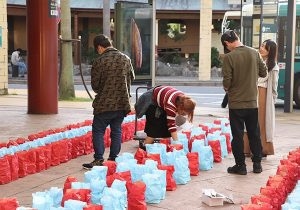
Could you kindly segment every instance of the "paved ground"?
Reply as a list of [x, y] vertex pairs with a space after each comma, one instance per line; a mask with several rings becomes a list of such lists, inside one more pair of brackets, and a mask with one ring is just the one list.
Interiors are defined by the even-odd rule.
[[[269, 177], [275, 174], [279, 161], [287, 155], [289, 151], [299, 147], [299, 138], [300, 112], [288, 113], [283, 113], [282, 108], [278, 108], [276, 112], [276, 134], [275, 147], [276, 155], [268, 157], [262, 164], [264, 171], [260, 174], [256, 174], [252, 173], [252, 165], [249, 159], [247, 161], [248, 176], [229, 175], [226, 171], [227, 167], [233, 165], [234, 161], [232, 155], [225, 159], [220, 163], [215, 163], [213, 168], [209, 171], [201, 171], [199, 176], [193, 177], [188, 184], [179, 186], [176, 191], [167, 192], [166, 199], [155, 205], [148, 205], [148, 210], [157, 209], [182, 210], [209, 209], [206, 205], [201, 202], [201, 192], [203, 188], [213, 188], [217, 191], [233, 197], [237, 204], [229, 204], [219, 207], [214, 207], [214, 209], [240, 209], [240, 203], [247, 203], [252, 195], [259, 193], [259, 189], [265, 185]], [[0, 141], [4, 142], [8, 140], [26, 136], [29, 134], [52, 128], [59, 128], [66, 125], [84, 121], [88, 119], [92, 119], [92, 113], [91, 102], [59, 102], [59, 113], [55, 115], [31, 115], [27, 114], [27, 90], [9, 90], [10, 95], [0, 96], [0, 114], [1, 118], [0, 131]], [[5, 185], [0, 185], [0, 198], [5, 197], [16, 197], [20, 204], [28, 207], [32, 205], [32, 193], [49, 189], [51, 187], [58, 187], [62, 188], [64, 182], [69, 175], [75, 176], [79, 181], [83, 181], [83, 175], [85, 171], [81, 167], [81, 163], [92, 161], [92, 153], [70, 161], [42, 172], [27, 176]], [[197, 107], [196, 114], [195, 125], [200, 123], [211, 122], [218, 117], [228, 117], [227, 109], [213, 108]], [[122, 152], [135, 152], [138, 144], [134, 141], [130, 141], [122, 145]], [[76, 96], [87, 97], [84, 91], [77, 91]]]

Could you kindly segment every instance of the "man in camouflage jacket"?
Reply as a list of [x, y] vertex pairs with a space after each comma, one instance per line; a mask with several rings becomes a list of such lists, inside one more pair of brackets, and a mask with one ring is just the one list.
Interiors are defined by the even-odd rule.
[[112, 46], [110, 39], [104, 35], [99, 35], [94, 38], [94, 46], [95, 50], [99, 55], [93, 63], [91, 71], [91, 85], [93, 90], [96, 94], [93, 104], [93, 113], [94, 115], [92, 127], [92, 132], [94, 152], [94, 162], [83, 164], [83, 168], [90, 169], [94, 166], [101, 166], [104, 160], [103, 155], [105, 150], [104, 139], [104, 134], [107, 127], [109, 124], [111, 131], [111, 145], [108, 160], [115, 160], [121, 149], [121, 138], [122, 134], [121, 125], [125, 116], [131, 111], [130, 98], [130, 86], [135, 77], [130, 58]]

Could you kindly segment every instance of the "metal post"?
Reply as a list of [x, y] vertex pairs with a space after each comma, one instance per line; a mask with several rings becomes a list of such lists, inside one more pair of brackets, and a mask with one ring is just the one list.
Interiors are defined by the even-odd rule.
[[38, 0], [26, 0], [27, 10], [27, 32], [28, 54], [28, 114], [58, 114], [58, 39], [58, 28], [57, 24], [58, 8], [58, 1]]
[[110, 34], [110, 0], [103, 0], [103, 34], [104, 34], [110, 38], [111, 37]]
[[155, 62], [156, 56], [155, 57], [156, 53], [156, 0], [152, 0], [152, 42], [151, 40], [152, 45], [151, 50], [152, 48], [151, 59], [151, 73], [152, 87], [156, 86], [155, 85], [155, 81], [156, 67], [156, 60]]
[[286, 53], [286, 60], [285, 81], [285, 85], [284, 108], [284, 112], [292, 112], [293, 110], [293, 97], [294, 75], [294, 66], [295, 44], [295, 34], [296, 12], [296, 1], [294, 0], [290, 0], [288, 1], [287, 22], [287, 32]]

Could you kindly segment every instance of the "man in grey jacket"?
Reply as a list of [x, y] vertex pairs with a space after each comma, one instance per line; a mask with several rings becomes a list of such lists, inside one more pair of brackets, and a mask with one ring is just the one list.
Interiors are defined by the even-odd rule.
[[231, 129], [233, 137], [231, 144], [233, 153], [235, 160], [235, 165], [227, 169], [228, 173], [246, 175], [247, 171], [245, 161], [243, 136], [245, 125], [248, 134], [250, 147], [252, 153], [253, 169], [253, 173], [261, 173], [262, 171], [261, 161], [262, 153], [262, 149], [258, 119], [257, 96], [257, 83], [258, 77], [265, 77], [267, 74], [267, 68], [258, 51], [252, 48], [243, 45], [235, 32], [231, 30], [229, 30], [222, 35], [221, 39], [222, 45], [230, 51], [230, 52], [224, 55], [222, 68], [223, 78], [223, 86], [228, 95], [229, 116]]

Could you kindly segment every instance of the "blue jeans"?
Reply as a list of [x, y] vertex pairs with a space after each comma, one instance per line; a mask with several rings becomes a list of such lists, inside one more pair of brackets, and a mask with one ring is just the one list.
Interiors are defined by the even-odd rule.
[[103, 159], [103, 155], [105, 150], [104, 139], [105, 130], [109, 124], [111, 131], [110, 135], [111, 139], [111, 141], [109, 157], [113, 158], [117, 157], [121, 149], [121, 145], [122, 131], [121, 126], [125, 116], [125, 111], [107, 111], [109, 112], [105, 112], [95, 115], [94, 116], [93, 120], [92, 129], [93, 145], [95, 154], [94, 155], [94, 159]]
[[27, 71], [27, 68], [25, 63], [21, 61], [20, 60], [17, 64], [19, 72], [19, 75], [20, 73], [23, 77], [24, 75]]

